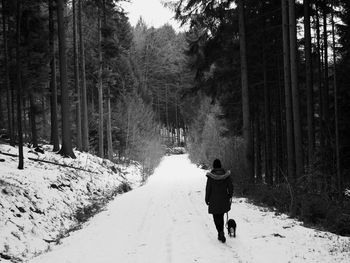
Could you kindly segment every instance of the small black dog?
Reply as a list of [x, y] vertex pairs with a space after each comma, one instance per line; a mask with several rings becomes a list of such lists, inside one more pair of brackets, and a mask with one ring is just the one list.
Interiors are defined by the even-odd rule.
[[234, 219], [230, 219], [227, 221], [227, 225], [226, 226], [228, 231], [228, 235], [231, 237], [236, 237], [236, 226], [237, 226], [235, 221]]

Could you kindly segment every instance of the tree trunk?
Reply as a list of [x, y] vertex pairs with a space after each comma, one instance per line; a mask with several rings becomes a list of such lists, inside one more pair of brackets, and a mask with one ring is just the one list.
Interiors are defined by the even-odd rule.
[[[108, 83], [107, 86], [107, 111], [107, 131], [106, 129], [107, 137], [107, 145], [108, 155], [108, 159], [112, 161], [113, 159], [113, 152], [112, 133], [112, 126], [111, 121], [112, 123], [111, 114], [111, 98], [110, 87]], [[103, 0], [103, 27], [106, 28], [107, 28], [107, 24], [106, 7], [106, 2], [107, 1]]]
[[185, 148], [187, 145], [187, 138], [188, 130], [186, 126], [186, 123], [184, 122], [183, 130], [184, 144]]
[[[328, 4], [324, 3], [323, 10], [323, 45], [324, 53], [323, 51], [324, 59], [324, 106], [324, 121], [326, 128], [329, 124], [329, 85], [328, 76], [329, 78], [328, 69], [328, 43], [327, 22], [327, 5]], [[325, 133], [326, 144], [326, 148], [328, 148], [330, 143], [329, 141], [330, 139], [329, 133], [326, 131], [329, 131], [329, 127], [325, 129], [326, 135]]]
[[159, 92], [160, 94], [159, 89], [158, 87], [157, 90], [157, 114], [158, 122], [161, 123], [161, 119], [160, 106], [160, 100], [159, 96], [160, 98]]
[[263, 77], [264, 99], [264, 119], [265, 123], [264, 127], [265, 133], [265, 175], [266, 183], [271, 186], [273, 185], [273, 181], [272, 158], [272, 153], [271, 126], [271, 122], [270, 93], [267, 82], [266, 58], [265, 55], [265, 46], [264, 39], [262, 39], [262, 44], [263, 48], [262, 52], [263, 66], [262, 70], [263, 72]]
[[[4, 114], [5, 116], [6, 114], [4, 108], [3, 110], [3, 105], [6, 103], [3, 103], [3, 96], [0, 96], [0, 129], [4, 129], [6, 127], [5, 122]], [[9, 128], [7, 131], [8, 133]], [[0, 94], [2, 95], [1, 92]]]
[[43, 123], [41, 131], [42, 137], [45, 140], [49, 139], [48, 138], [46, 132], [48, 130], [47, 125], [48, 124], [47, 120], [46, 103], [46, 95], [42, 95], [41, 105], [42, 111], [42, 121]]
[[251, 126], [250, 113], [249, 95], [248, 74], [247, 64], [246, 43], [245, 27], [244, 10], [244, 0], [238, 0], [239, 18], [239, 36], [240, 46], [241, 74], [242, 102], [243, 124], [243, 137], [245, 141], [246, 145], [246, 150], [245, 154], [246, 158], [246, 167], [250, 183], [254, 185], [254, 163], [252, 153], [253, 151]]
[[50, 141], [53, 146], [53, 151], [55, 152], [59, 151], [59, 137], [58, 130], [57, 107], [57, 96], [56, 73], [56, 68], [55, 45], [55, 39], [54, 34], [55, 36], [54, 17], [53, 19], [54, 13], [53, 0], [49, 0], [49, 38], [50, 60], [50, 69], [51, 73], [50, 80], [50, 102], [51, 108], [50, 106], [51, 112], [51, 137]]
[[38, 140], [36, 122], [36, 114], [35, 110], [36, 104], [35, 106], [34, 96], [32, 92], [29, 94], [30, 110], [30, 116], [31, 136], [31, 141], [33, 145], [34, 148], [38, 147]]
[[17, 120], [18, 140], [19, 156], [19, 160], [18, 169], [23, 169], [24, 167], [23, 148], [23, 142], [22, 119], [22, 87], [21, 66], [21, 62], [20, 60], [21, 56], [20, 52], [21, 36], [20, 26], [21, 22], [21, 0], [17, 0], [16, 7], [16, 42], [16, 78], [17, 84], [16, 82], [17, 92]]
[[316, 30], [317, 50], [317, 54], [318, 72], [318, 76], [319, 98], [319, 115], [320, 115], [319, 119], [320, 141], [321, 164], [321, 170], [323, 170], [323, 162], [325, 158], [324, 156], [325, 140], [325, 134], [324, 113], [324, 93], [322, 80], [323, 70], [322, 72], [321, 50], [321, 46], [320, 42], [321, 40], [320, 31], [320, 27], [318, 10], [318, 6], [316, 5], [315, 12], [316, 16], [315, 21], [316, 19]]
[[126, 140], [125, 144], [126, 143], [125, 147], [126, 155], [129, 159], [130, 154], [129, 147], [129, 142], [130, 126], [130, 111], [129, 107], [131, 106], [127, 106], [127, 127]]
[[284, 110], [282, 106], [283, 104], [283, 99], [281, 80], [280, 62], [279, 58], [276, 58], [278, 85], [277, 84], [276, 104], [276, 108], [275, 106], [276, 112], [276, 168], [275, 166], [276, 180], [277, 184], [281, 183], [282, 181], [282, 173], [285, 172], [284, 157], [285, 156], [284, 151], [285, 147], [284, 143], [283, 128], [284, 123], [283, 120], [283, 114]]
[[256, 103], [255, 120], [255, 129], [256, 147], [256, 151], [255, 149], [256, 157], [256, 182], [257, 184], [261, 184], [262, 182], [262, 169], [261, 162], [262, 164], [261, 153], [261, 137], [260, 120], [260, 116], [259, 105], [260, 104]]
[[169, 125], [168, 108], [168, 87], [166, 83], [165, 88], [165, 102], [166, 118], [166, 131], [167, 137], [166, 135], [167, 139], [166, 137], [167, 144], [170, 140], [169, 135]]
[[302, 137], [301, 131], [300, 112], [298, 82], [297, 57], [297, 40], [296, 29], [295, 6], [295, 0], [289, 0], [289, 22], [290, 32], [289, 30], [290, 38], [290, 44], [291, 80], [292, 97], [293, 111], [293, 118], [295, 150], [296, 177], [296, 178], [300, 178], [303, 174], [303, 160]]
[[329, 131], [330, 131], [329, 105], [329, 82], [328, 77], [329, 79], [328, 68], [328, 43], [327, 20], [327, 3], [323, 3], [322, 7], [323, 19], [323, 38], [324, 72], [324, 91], [323, 95], [324, 97], [323, 101], [324, 101], [323, 105], [324, 107], [323, 111], [324, 115], [324, 132], [325, 137], [324, 154], [324, 159], [323, 161], [324, 165], [325, 185], [328, 192], [332, 188], [331, 181], [331, 175], [330, 177], [331, 170], [330, 168], [332, 163], [331, 160], [330, 139], [331, 135]]
[[110, 88], [108, 85], [107, 90], [107, 109], [108, 113], [107, 124], [107, 139], [108, 155], [108, 159], [112, 161], [113, 159], [113, 149], [112, 134], [111, 115], [111, 99]]
[[315, 148], [315, 142], [314, 119], [313, 90], [313, 75], [312, 68], [311, 45], [311, 40], [310, 17], [310, 0], [304, 0], [304, 25], [305, 47], [305, 53], [306, 75], [306, 82], [307, 104], [307, 116], [308, 138], [308, 163], [309, 165], [313, 163]]
[[[10, 85], [11, 87], [11, 97], [12, 111], [11, 109], [12, 114], [12, 118], [13, 136], [14, 144], [16, 144], [16, 133], [18, 133], [18, 127], [16, 125], [16, 120], [17, 118], [15, 110], [16, 107], [15, 106], [16, 103], [15, 98], [15, 91], [17, 87], [14, 85]], [[9, 59], [10, 62], [13, 59]]]
[[[286, 118], [286, 126], [287, 148], [287, 154], [288, 180], [291, 185], [292, 191], [294, 191], [295, 185], [295, 154], [294, 147], [293, 124], [293, 117], [292, 113], [293, 111], [292, 107], [291, 84], [290, 58], [289, 41], [288, 13], [287, 0], [281, 0], [282, 11], [283, 35], [283, 52], [284, 74], [285, 102]], [[293, 192], [292, 197], [290, 212], [293, 216], [295, 213], [295, 203], [293, 199]]]
[[175, 115], [176, 123], [175, 127], [176, 137], [176, 145], [179, 146], [180, 146], [180, 141], [179, 126], [179, 122], [178, 117], [179, 119], [178, 112], [178, 97], [177, 92], [176, 90], [175, 97]]
[[174, 146], [174, 127], [172, 123], [170, 126], [170, 135], [171, 145]]
[[77, 33], [77, 25], [76, 4], [76, 0], [72, 0], [73, 22], [73, 43], [74, 65], [74, 83], [75, 89], [76, 95], [75, 93], [76, 101], [75, 100], [76, 108], [76, 138], [77, 148], [82, 151], [82, 137], [81, 116], [81, 104], [80, 97], [81, 97], [80, 93], [79, 72], [78, 50]]
[[82, 0], [78, 0], [78, 17], [79, 39], [79, 47], [80, 45], [79, 51], [80, 49], [79, 56], [80, 63], [81, 89], [82, 95], [81, 99], [82, 121], [82, 150], [86, 152], [89, 150], [89, 136], [88, 117], [87, 94], [86, 82], [85, 63], [85, 50], [83, 34], [82, 25]]
[[72, 146], [71, 140], [70, 121], [70, 112], [69, 91], [67, 83], [67, 75], [66, 52], [66, 43], [64, 23], [64, 14], [63, 16], [64, 8], [64, 4], [63, 0], [57, 0], [57, 14], [58, 26], [59, 48], [59, 57], [60, 73], [61, 95], [61, 101], [62, 135], [62, 146], [59, 152], [61, 155], [73, 158], [76, 158], [73, 151]]
[[95, 93], [93, 89], [91, 92], [90, 100], [91, 106], [91, 112], [95, 113], [95, 102], [94, 97], [95, 99]]
[[337, 177], [336, 177], [338, 192], [339, 200], [342, 200], [343, 196], [343, 180], [341, 171], [340, 160], [340, 156], [339, 135], [339, 127], [338, 106], [338, 95], [336, 67], [336, 51], [335, 32], [334, 11], [334, 0], [333, 0], [332, 5], [332, 39], [333, 59], [334, 75], [333, 79], [334, 97], [334, 107], [335, 129], [335, 146], [336, 168], [336, 173]]
[[9, 133], [10, 141], [10, 145], [13, 146], [15, 145], [13, 121], [12, 110], [14, 106], [13, 107], [12, 100], [12, 96], [10, 86], [9, 72], [8, 57], [8, 45], [7, 41], [6, 16], [6, 11], [5, 0], [2, 0], [2, 15], [3, 31], [3, 35], [4, 57], [4, 66], [3, 64], [4, 70], [4, 78], [6, 91], [7, 107], [8, 132]]
[[[21, 116], [22, 122], [22, 134], [25, 141], [29, 141], [29, 137], [28, 126], [30, 125], [29, 122], [29, 114], [26, 109], [29, 109], [30, 107], [30, 105], [27, 105], [27, 101], [25, 97], [22, 96], [22, 102], [21, 106], [22, 110], [22, 118]], [[23, 86], [23, 83], [21, 83], [21, 86]]]
[[101, 29], [102, 31], [101, 24], [101, 17], [100, 10], [99, 8], [98, 15], [98, 50], [99, 60], [98, 81], [98, 102], [99, 108], [98, 106], [99, 116], [99, 130], [98, 134], [99, 138], [99, 157], [103, 158], [104, 156], [104, 149], [103, 126], [104, 128], [103, 121], [103, 94], [102, 69], [103, 60], [102, 59], [102, 36]]

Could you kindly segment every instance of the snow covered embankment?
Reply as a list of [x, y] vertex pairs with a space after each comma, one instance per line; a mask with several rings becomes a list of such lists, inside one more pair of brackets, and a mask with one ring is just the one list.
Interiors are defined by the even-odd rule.
[[[142, 180], [141, 167], [135, 163], [128, 166], [118, 165], [90, 154], [75, 152], [77, 159], [64, 158], [57, 154], [51, 152], [51, 146], [44, 146], [45, 154], [38, 153], [29, 148], [24, 147], [25, 165], [25, 170], [17, 170], [18, 158], [4, 155], [0, 155], [0, 197], [0, 259], [7, 259], [17, 262], [41, 253], [50, 249], [50, 245], [59, 241], [68, 231], [78, 227], [80, 222], [85, 215], [87, 206], [94, 210], [94, 204], [102, 202], [118, 193], [125, 191], [128, 185], [133, 188], [139, 186]], [[86, 171], [40, 162], [29, 161], [29, 157], [81, 168]], [[4, 153], [18, 154], [17, 148], [1, 144], [0, 151]]]

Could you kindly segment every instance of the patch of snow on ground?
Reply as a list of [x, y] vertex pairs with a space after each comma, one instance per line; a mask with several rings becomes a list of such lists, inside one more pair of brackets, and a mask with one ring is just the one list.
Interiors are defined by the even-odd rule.
[[223, 244], [217, 240], [217, 234], [213, 221], [212, 216], [207, 213], [207, 207], [204, 201], [206, 179], [204, 170], [198, 168], [188, 160], [187, 154], [165, 157], [146, 185], [118, 197], [109, 204], [106, 210], [97, 215], [82, 229], [73, 233], [62, 241], [61, 245], [54, 247], [52, 251], [33, 259], [30, 263], [97, 263], [112, 263], [116, 262], [131, 263], [185, 263], [189, 262], [210, 263], [247, 262], [267, 263], [276, 262], [349, 262], [350, 254], [350, 238], [308, 228], [303, 227], [301, 223], [282, 214], [277, 214], [266, 209], [250, 204], [244, 199], [234, 199], [229, 217], [235, 219], [238, 225], [236, 238], [227, 238], [227, 242]]
[[[34, 152], [31, 148], [24, 147], [24, 170], [17, 170], [18, 158], [4, 155], [0, 155], [4, 161], [0, 163], [0, 258], [9, 257], [20, 260], [39, 254], [49, 249], [67, 230], [75, 227], [78, 223], [74, 215], [77, 210], [92, 204], [93, 200], [112, 196], [117, 190], [119, 185], [125, 182], [132, 187], [136, 187], [140, 185], [142, 179], [140, 167], [134, 163], [128, 166], [124, 165], [118, 165], [90, 154], [75, 151], [77, 159], [65, 158], [51, 151], [51, 146], [44, 146], [45, 154]], [[29, 160], [28, 157], [78, 167], [90, 172]], [[18, 149], [4, 144], [0, 144], [0, 151], [4, 153], [18, 154]]]

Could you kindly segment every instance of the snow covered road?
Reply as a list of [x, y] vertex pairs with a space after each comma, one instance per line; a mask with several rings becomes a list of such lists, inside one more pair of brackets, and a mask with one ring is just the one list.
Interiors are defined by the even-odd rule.
[[176, 263], [199, 262], [203, 263], [236, 262], [346, 262], [350, 257], [350, 239], [327, 233], [305, 228], [295, 221], [284, 216], [279, 216], [272, 212], [264, 211], [242, 200], [235, 200], [230, 215], [235, 218], [238, 224], [237, 238], [228, 238], [226, 244], [219, 243], [216, 232], [211, 216], [207, 212], [207, 207], [204, 202], [204, 192], [206, 180], [205, 172], [189, 162], [187, 155], [166, 156], [146, 185], [118, 197], [108, 205], [107, 209], [96, 216], [87, 223], [83, 229], [75, 232], [69, 237], [63, 240], [61, 245], [54, 247], [51, 251], [32, 260], [31, 263], [62, 263], [67, 262], [99, 263], [120, 262], [124, 263], [151, 262], [168, 263], [172, 262]]

